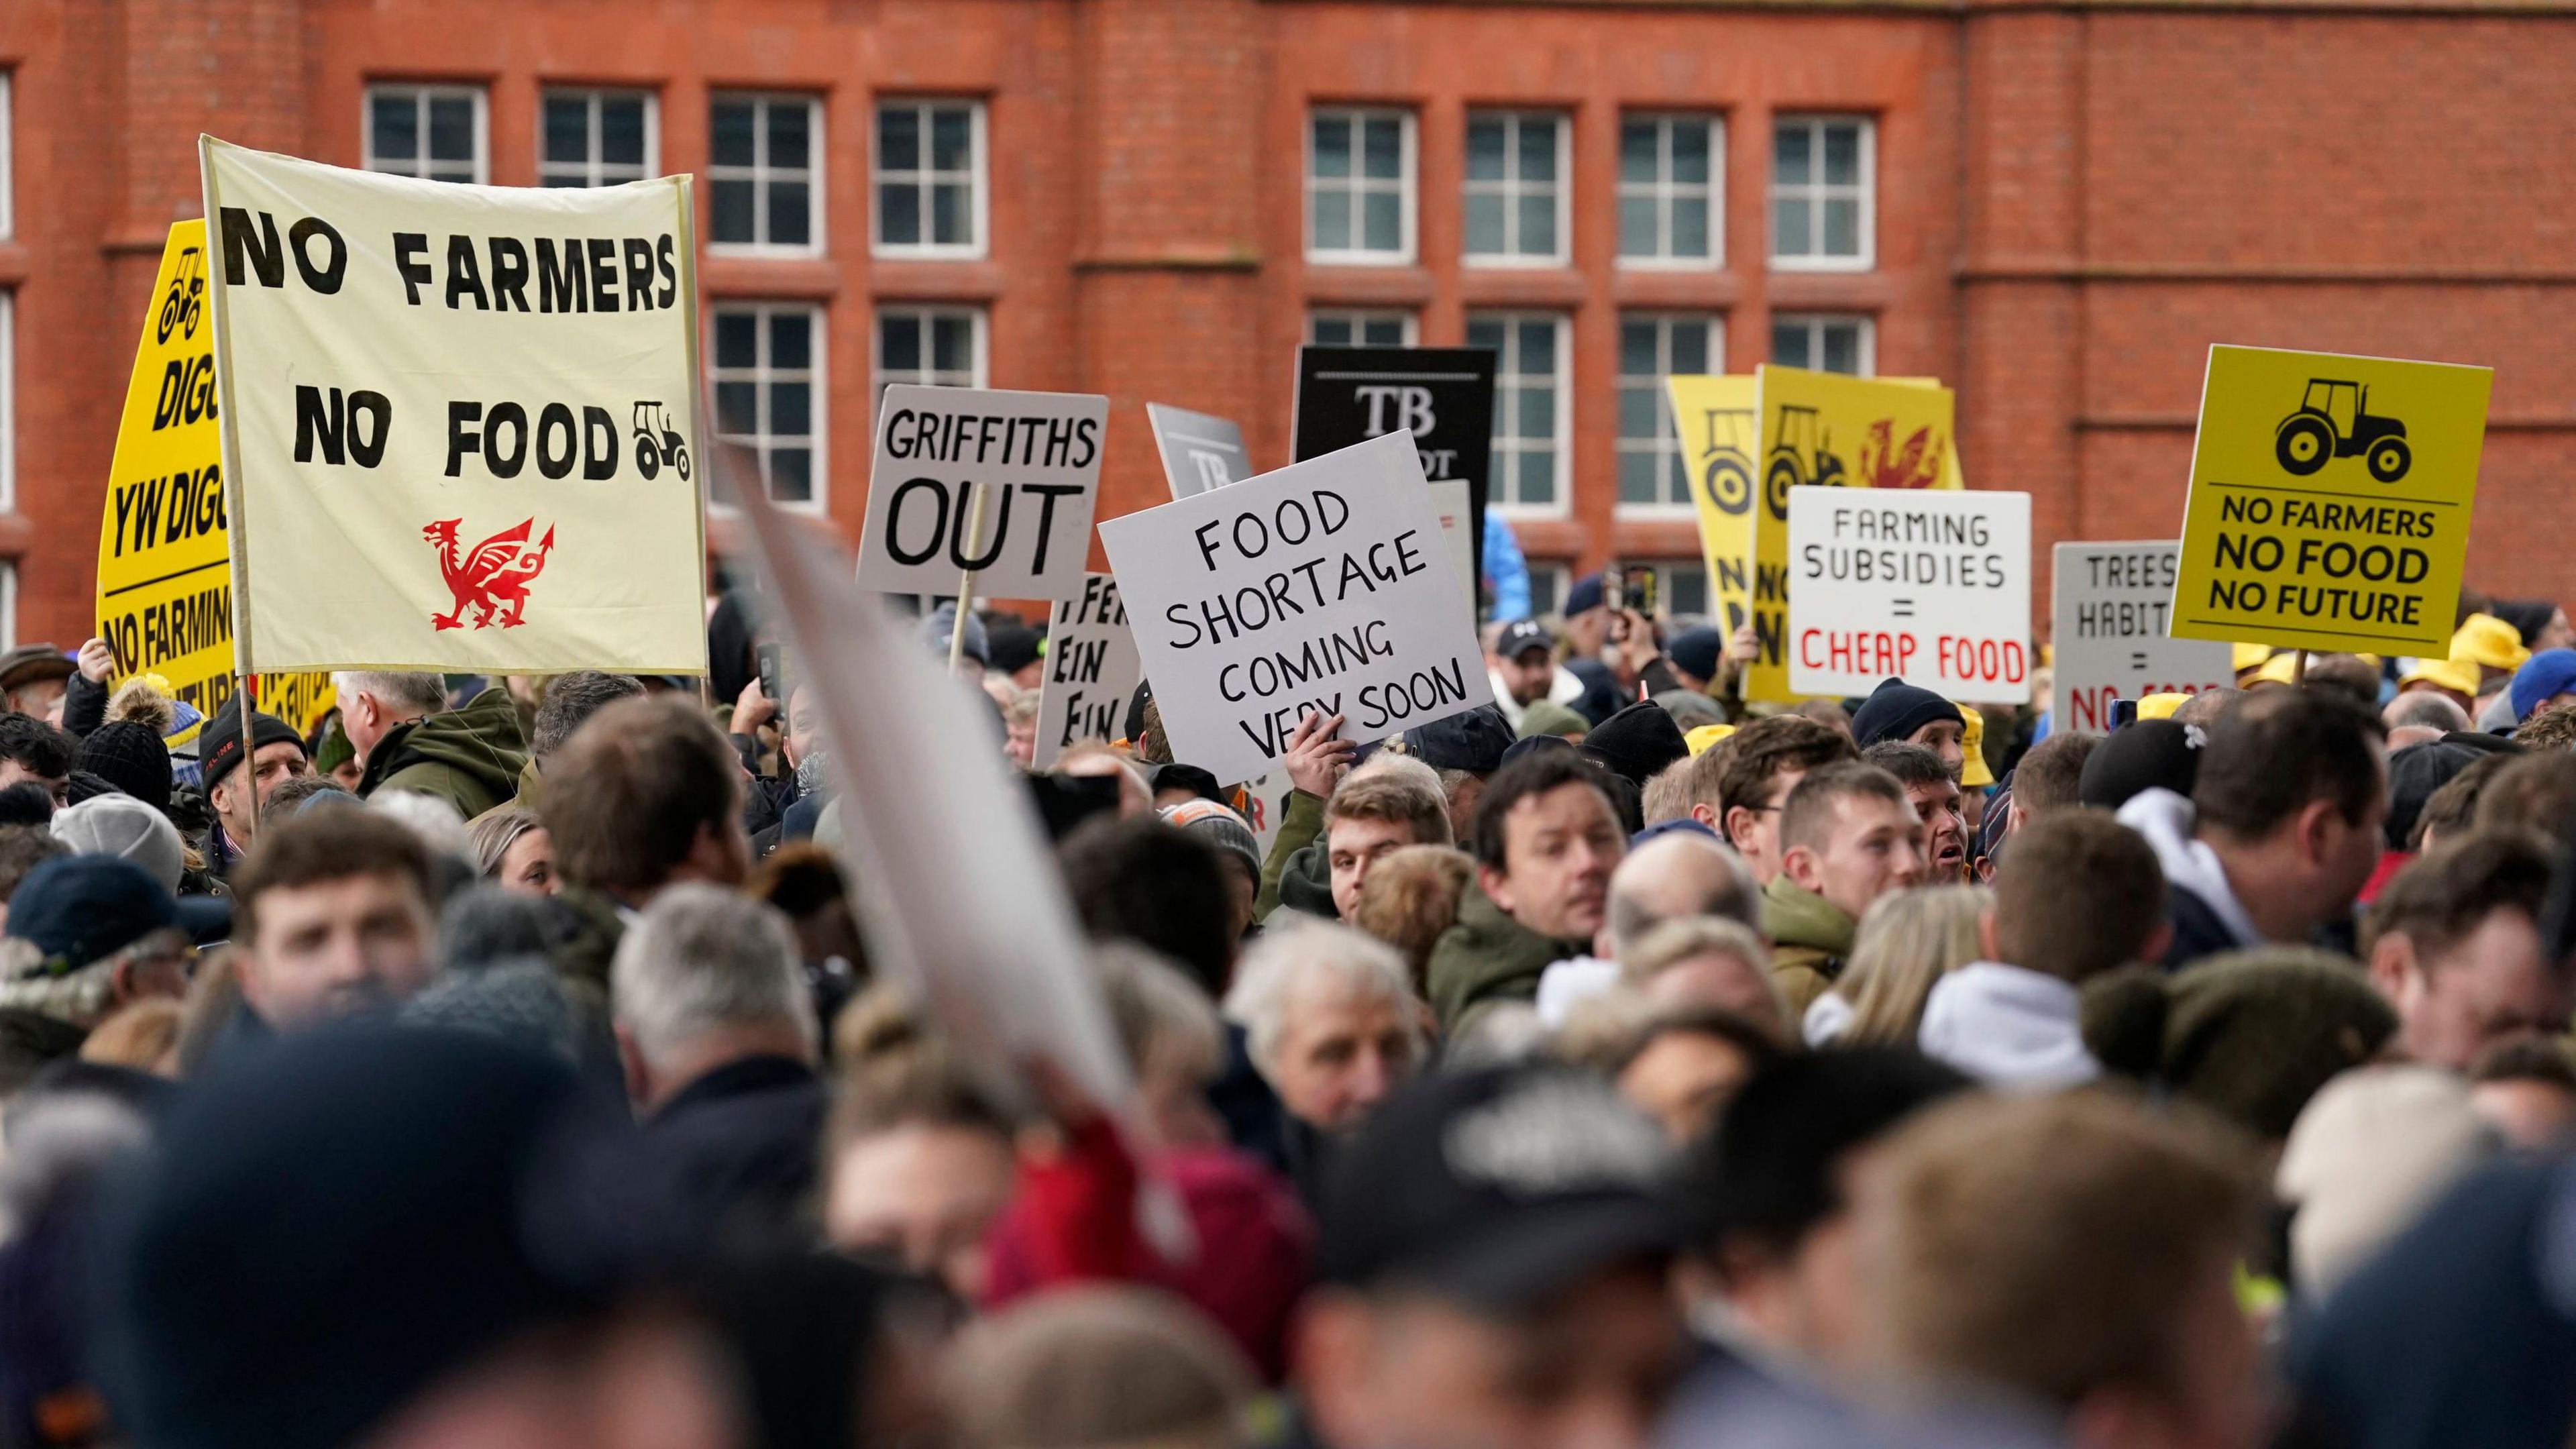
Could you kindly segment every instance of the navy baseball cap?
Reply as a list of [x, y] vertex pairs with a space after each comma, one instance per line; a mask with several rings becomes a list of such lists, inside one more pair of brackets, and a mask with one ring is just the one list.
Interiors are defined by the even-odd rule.
[[142, 866], [116, 855], [81, 854], [51, 858], [29, 873], [9, 900], [5, 934], [34, 943], [52, 968], [77, 969], [103, 959], [155, 931], [177, 927], [196, 940], [229, 924], [229, 907], [222, 901], [205, 898], [176, 899]]
[[1604, 583], [1600, 574], [1596, 572], [1584, 576], [1574, 582], [1569, 590], [1561, 611], [1564, 617], [1570, 618], [1602, 606], [1606, 603]]

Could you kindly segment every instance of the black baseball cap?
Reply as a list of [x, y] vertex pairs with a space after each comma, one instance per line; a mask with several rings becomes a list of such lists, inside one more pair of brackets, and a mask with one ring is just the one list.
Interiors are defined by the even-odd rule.
[[1513, 659], [1532, 648], [1543, 649], [1553, 654], [1554, 640], [1549, 630], [1535, 619], [1521, 619], [1508, 624], [1499, 635], [1495, 649], [1496, 658]]
[[1515, 1064], [1420, 1078], [1382, 1104], [1339, 1160], [1326, 1185], [1322, 1212], [1323, 1278], [1346, 1287], [1405, 1286], [1424, 1289], [1482, 1311], [1512, 1314], [1532, 1308], [1592, 1273], [1627, 1261], [1667, 1258], [1687, 1242], [1687, 1224], [1671, 1194], [1672, 1156], [1660, 1132], [1600, 1080], [1562, 1067]]

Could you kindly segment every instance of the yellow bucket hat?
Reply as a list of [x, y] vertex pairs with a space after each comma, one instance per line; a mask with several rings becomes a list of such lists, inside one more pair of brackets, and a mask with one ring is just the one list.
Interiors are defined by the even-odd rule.
[[2529, 659], [2531, 651], [2523, 645], [2519, 632], [2507, 621], [2488, 614], [2472, 614], [2459, 625], [2452, 638], [2449, 658], [2501, 670], [2516, 670]]
[[1738, 727], [1732, 724], [1720, 723], [1700, 726], [1694, 728], [1685, 733], [1684, 738], [1688, 753], [1694, 757], [1702, 754], [1719, 742], [1731, 736]]
[[2237, 642], [2232, 645], [2233, 658], [2232, 670], [2240, 674], [2247, 670], [2257, 668], [2274, 656], [2273, 646], [2259, 643]]
[[1962, 743], [1964, 754], [1960, 783], [1963, 788], [1984, 788], [1994, 784], [1995, 780], [1982, 753], [1984, 728], [1982, 718], [1978, 711], [1963, 704], [1957, 706], [1963, 722]]
[[2475, 698], [2479, 693], [2481, 681], [2477, 662], [2463, 657], [2445, 660], [2424, 659], [2398, 681], [2400, 690], [2417, 683], [2429, 683], [2469, 698]]
[[2145, 695], [2138, 700], [2137, 717], [2140, 721], [2170, 719], [2192, 696], [2184, 693], [2170, 692]]

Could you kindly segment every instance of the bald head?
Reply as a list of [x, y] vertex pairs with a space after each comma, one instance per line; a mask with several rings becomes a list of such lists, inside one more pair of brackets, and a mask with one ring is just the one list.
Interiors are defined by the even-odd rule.
[[1705, 916], [1728, 918], [1752, 927], [1757, 921], [1759, 893], [1749, 871], [1734, 851], [1698, 831], [1670, 831], [1629, 852], [1611, 876], [1607, 923], [1613, 955], [1620, 956], [1656, 926], [1668, 920]]

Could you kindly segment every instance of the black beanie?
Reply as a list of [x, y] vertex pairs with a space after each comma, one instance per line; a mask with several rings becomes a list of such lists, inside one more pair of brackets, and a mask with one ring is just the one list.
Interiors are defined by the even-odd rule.
[[117, 789], [160, 810], [167, 810], [172, 788], [170, 755], [158, 732], [147, 725], [126, 721], [101, 724], [82, 741], [76, 760], [76, 768], [100, 776]]
[[2114, 810], [2148, 788], [2164, 788], [2189, 799], [2196, 783], [2201, 747], [2197, 729], [2164, 719], [2136, 721], [2112, 733], [2087, 758], [2079, 779], [2080, 804]]
[[1934, 692], [1890, 677], [1882, 683], [1850, 718], [1855, 744], [1860, 750], [1884, 741], [1907, 741], [1914, 732], [1929, 724], [1945, 720], [1964, 725], [1965, 721], [1956, 705]]
[[1625, 707], [1592, 729], [1577, 749], [1614, 773], [1640, 785], [1689, 753], [1684, 736], [1668, 711], [1648, 700]]
[[2480, 756], [2476, 749], [2436, 740], [2393, 751], [2388, 760], [2392, 802], [2384, 825], [2386, 843], [2391, 850], [2408, 851], [2416, 823], [2433, 794]]
[[[207, 795], [242, 761], [241, 719], [242, 696], [236, 692], [207, 722], [199, 735], [201, 784]], [[304, 749], [303, 737], [282, 720], [265, 712], [252, 712], [253, 749], [264, 748], [273, 743], [292, 743]]]

